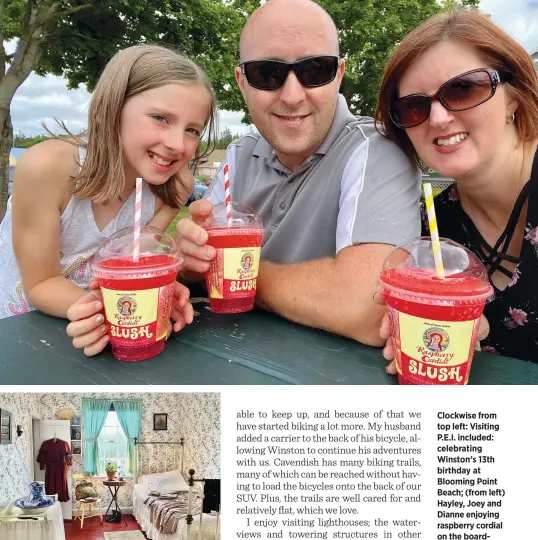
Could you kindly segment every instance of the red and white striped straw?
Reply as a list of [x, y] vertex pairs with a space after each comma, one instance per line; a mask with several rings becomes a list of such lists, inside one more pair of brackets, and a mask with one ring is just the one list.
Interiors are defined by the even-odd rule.
[[229, 173], [229, 169], [228, 164], [225, 164], [224, 169], [224, 183], [225, 193], [226, 211], [227, 223], [229, 227], [231, 225], [232, 215], [232, 208], [230, 192]]
[[135, 211], [134, 234], [133, 258], [134, 262], [139, 262], [140, 242], [141, 218], [142, 200], [142, 190], [143, 182], [142, 178], [136, 178], [136, 188]]

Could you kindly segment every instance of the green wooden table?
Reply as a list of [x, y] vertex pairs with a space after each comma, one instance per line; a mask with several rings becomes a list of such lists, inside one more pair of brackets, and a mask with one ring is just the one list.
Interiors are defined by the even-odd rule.
[[[386, 363], [381, 355], [381, 351], [329, 333], [297, 325], [266, 312], [258, 311], [237, 315], [216, 315], [210, 312], [205, 304], [194, 304], [200, 312], [190, 326], [170, 338], [163, 352], [157, 357], [144, 362], [126, 363], [115, 360], [108, 348], [96, 357], [88, 358], [79, 350], [73, 349], [70, 338], [65, 333], [66, 321], [50, 317], [36, 312], [0, 320], [0, 385], [29, 384], [104, 385], [251, 384], [397, 384], [396, 378], [386, 374], [384, 370]], [[470, 379], [470, 384], [538, 384], [538, 364], [481, 353], [476, 353]]]

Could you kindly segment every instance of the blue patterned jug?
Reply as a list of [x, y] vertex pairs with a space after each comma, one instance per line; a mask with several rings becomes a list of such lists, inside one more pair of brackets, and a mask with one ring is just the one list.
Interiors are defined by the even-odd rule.
[[29, 507], [38, 507], [46, 505], [49, 503], [48, 498], [50, 497], [46, 497], [45, 490], [45, 486], [44, 482], [40, 481], [36, 481], [29, 484], [30, 490], [29, 494], [24, 501], [24, 506]]

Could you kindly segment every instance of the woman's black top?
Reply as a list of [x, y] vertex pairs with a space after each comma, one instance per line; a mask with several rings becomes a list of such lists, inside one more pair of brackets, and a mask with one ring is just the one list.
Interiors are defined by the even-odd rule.
[[[447, 237], [465, 246], [478, 255], [488, 270], [490, 277], [497, 269], [512, 279], [504, 290], [497, 289], [494, 284], [494, 298], [486, 304], [484, 312], [490, 326], [489, 336], [481, 342], [482, 350], [511, 357], [538, 362], [538, 152], [536, 152], [530, 180], [526, 184], [515, 204], [507, 226], [494, 247], [488, 245], [460, 204], [457, 188], [455, 184], [438, 195], [435, 199], [436, 214], [440, 236]], [[519, 259], [511, 257], [506, 253], [526, 199], [528, 202], [524, 238]], [[498, 265], [504, 260], [517, 263], [515, 271], [511, 272]], [[423, 211], [423, 234], [429, 236], [427, 220]]]

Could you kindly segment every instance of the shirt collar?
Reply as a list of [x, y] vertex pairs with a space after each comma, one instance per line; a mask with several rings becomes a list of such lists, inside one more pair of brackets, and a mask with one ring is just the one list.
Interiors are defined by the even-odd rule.
[[336, 140], [341, 134], [346, 125], [357, 119], [351, 113], [348, 108], [347, 103], [343, 95], [339, 94], [336, 106], [335, 114], [331, 126], [327, 135], [315, 153], [325, 155]]

